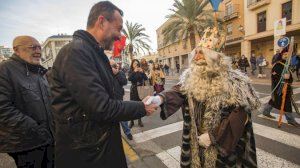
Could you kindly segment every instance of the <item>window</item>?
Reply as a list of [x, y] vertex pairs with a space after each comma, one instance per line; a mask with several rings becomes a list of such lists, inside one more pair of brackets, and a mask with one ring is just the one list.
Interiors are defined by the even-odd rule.
[[266, 11], [262, 12], [257, 14], [257, 30], [258, 34], [260, 32], [266, 31]]
[[287, 20], [286, 24], [289, 25], [291, 24], [292, 20], [292, 1], [288, 1], [290, 2], [287, 2], [283, 4], [282, 5], [282, 18], [286, 18], [286, 22]]
[[233, 28], [232, 24], [228, 24], [227, 27], [227, 35], [232, 35], [232, 32]]
[[226, 6], [226, 16], [228, 16], [232, 14], [233, 12], [233, 7], [232, 3], [227, 3]]

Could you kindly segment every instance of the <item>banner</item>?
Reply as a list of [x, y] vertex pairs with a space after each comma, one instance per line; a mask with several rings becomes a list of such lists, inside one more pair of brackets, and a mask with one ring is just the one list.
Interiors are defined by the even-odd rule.
[[222, 1], [223, 0], [209, 0], [213, 8], [213, 9], [215, 12], [218, 11], [219, 5]]

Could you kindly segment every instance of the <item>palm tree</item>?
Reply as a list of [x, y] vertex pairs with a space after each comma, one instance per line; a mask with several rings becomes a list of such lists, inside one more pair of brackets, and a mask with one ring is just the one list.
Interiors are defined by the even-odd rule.
[[125, 25], [125, 29], [122, 30], [122, 31], [127, 38], [129, 42], [127, 45], [125, 50], [130, 53], [130, 58], [132, 61], [133, 57], [133, 53], [140, 53], [140, 51], [143, 51], [144, 54], [146, 49], [148, 52], [151, 48], [148, 42], [150, 42], [149, 38], [150, 37], [143, 32], [145, 32], [145, 28], [140, 24], [126, 21]]
[[164, 45], [168, 44], [169, 42], [173, 42], [182, 40], [185, 48], [186, 47], [187, 39], [188, 37], [192, 49], [195, 48], [196, 42], [196, 34], [201, 35], [201, 33], [205, 28], [214, 24], [214, 20], [212, 15], [213, 11], [204, 9], [207, 4], [209, 4], [209, 0], [184, 0], [180, 1], [176, 0], [173, 5], [174, 9], [170, 9], [173, 13], [165, 17], [169, 19], [168, 25], [161, 31], [164, 36]]

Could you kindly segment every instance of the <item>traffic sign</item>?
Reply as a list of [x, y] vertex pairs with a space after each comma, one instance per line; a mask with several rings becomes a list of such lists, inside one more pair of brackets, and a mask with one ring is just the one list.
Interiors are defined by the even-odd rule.
[[283, 47], [281, 48], [287, 47], [290, 42], [289, 38], [287, 37], [282, 37], [284, 38], [280, 38], [277, 43], [279, 47]]
[[274, 22], [274, 36], [282, 36], [286, 34], [286, 18], [283, 18]]

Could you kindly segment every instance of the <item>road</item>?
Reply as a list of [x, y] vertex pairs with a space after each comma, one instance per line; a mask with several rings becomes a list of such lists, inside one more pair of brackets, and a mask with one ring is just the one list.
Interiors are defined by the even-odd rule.
[[[141, 128], [136, 125], [132, 128], [132, 131], [134, 139], [133, 141], [129, 141], [124, 138], [123, 139], [125, 151], [130, 168], [175, 168], [179, 167], [179, 161], [181, 140], [182, 128], [182, 115], [179, 110], [176, 114], [164, 121], [161, 120], [158, 113], [148, 117], [144, 117], [143, 120], [145, 126]], [[277, 129], [277, 122], [275, 121], [263, 118], [258, 111], [253, 113], [254, 129], [257, 151], [258, 163], [259, 167], [266, 168], [300, 168], [300, 129], [283, 123], [282, 129]], [[253, 84], [262, 102], [267, 102], [269, 98], [271, 90], [269, 84]], [[5, 154], [0, 154], [0, 168], [15, 168], [12, 160]], [[300, 88], [295, 88], [295, 97], [298, 105], [300, 108]], [[167, 80], [165, 88], [169, 88], [178, 82], [178, 80]], [[125, 87], [126, 93], [125, 100], [129, 100], [129, 92], [130, 84]], [[295, 115], [297, 117], [297, 121], [300, 122], [299, 116]], [[273, 115], [277, 115], [277, 113], [273, 111]]]

